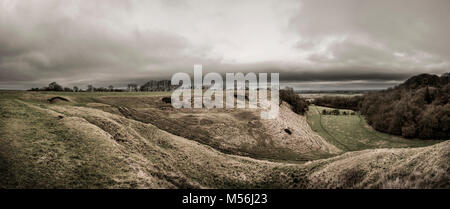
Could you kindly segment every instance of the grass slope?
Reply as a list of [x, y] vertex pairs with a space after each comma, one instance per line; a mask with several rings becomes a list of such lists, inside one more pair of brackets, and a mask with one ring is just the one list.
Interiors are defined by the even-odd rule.
[[[70, 102], [58, 101], [54, 105], [78, 106], [99, 109], [117, 115], [123, 116], [129, 119], [156, 126], [160, 129], [181, 137], [208, 145], [224, 153], [232, 154], [273, 161], [294, 162], [304, 162], [310, 160], [333, 156], [342, 152], [310, 129], [305, 117], [293, 113], [291, 109], [285, 104], [281, 105], [279, 117], [274, 120], [261, 120], [259, 110], [255, 109], [175, 109], [169, 104], [162, 101], [162, 95], [169, 94], [165, 92], [133, 92], [129, 95], [125, 92], [96, 92], [92, 93], [86, 92], [80, 93], [62, 92], [28, 92], [16, 98], [41, 106], [48, 104], [47, 99], [57, 96], [67, 98]], [[291, 130], [291, 134], [287, 133], [285, 129]]]

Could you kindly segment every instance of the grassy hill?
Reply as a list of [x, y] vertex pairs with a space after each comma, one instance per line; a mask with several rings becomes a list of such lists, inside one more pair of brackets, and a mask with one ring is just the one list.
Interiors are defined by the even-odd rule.
[[[304, 157], [306, 161], [297, 161], [290, 159], [259, 159], [231, 150], [226, 152], [206, 143], [174, 134], [154, 125], [154, 121], [143, 121], [121, 114], [119, 108], [132, 108], [136, 111], [141, 112], [152, 108], [152, 101], [158, 104], [160, 97], [154, 94], [118, 95], [99, 94], [94, 95], [84, 94], [16, 92], [0, 92], [0, 188], [394, 188], [449, 188], [449, 175], [450, 145], [449, 141], [421, 148], [398, 148], [374, 149], [344, 153], [338, 148], [310, 130], [306, 124], [306, 118], [302, 116], [294, 117], [285, 109], [278, 120], [265, 126], [270, 128], [261, 133], [273, 134], [272, 144], [268, 141], [268, 149], [275, 147], [298, 147], [303, 150], [298, 151], [291, 149], [296, 156]], [[127, 107], [121, 106], [121, 102], [127, 101], [125, 97], [135, 97], [133, 101], [140, 101]], [[55, 96], [61, 96], [69, 100], [50, 103], [46, 100]], [[285, 128], [291, 125], [299, 125], [292, 128], [292, 135], [283, 133], [281, 127]], [[105, 101], [111, 102], [111, 96], [117, 97], [114, 106]], [[172, 114], [175, 119], [186, 112]], [[229, 115], [234, 119], [233, 112], [225, 113], [215, 113]], [[239, 119], [248, 123], [247, 116]], [[314, 155], [321, 151], [328, 154]], [[317, 159], [306, 159], [310, 155]], [[244, 126], [248, 132], [250, 126]], [[166, 118], [172, 117], [167, 113]]]

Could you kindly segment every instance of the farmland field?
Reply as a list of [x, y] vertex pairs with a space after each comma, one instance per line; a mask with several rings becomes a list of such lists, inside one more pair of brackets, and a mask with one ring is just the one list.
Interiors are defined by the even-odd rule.
[[[332, 108], [323, 107], [311, 105], [307, 114], [308, 122], [312, 129], [317, 132], [331, 143], [336, 146], [346, 151], [353, 151], [366, 149], [396, 147], [416, 147], [432, 145], [440, 141], [433, 140], [406, 139], [379, 132], [370, 127], [362, 116], [351, 110], [340, 109], [340, 115], [334, 115], [328, 114], [326, 115], [322, 114], [323, 109], [331, 112]], [[342, 114], [346, 111], [346, 115]]]

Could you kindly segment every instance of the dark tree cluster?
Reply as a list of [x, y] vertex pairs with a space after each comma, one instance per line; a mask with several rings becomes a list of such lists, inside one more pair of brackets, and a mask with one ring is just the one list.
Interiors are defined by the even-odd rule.
[[[322, 115], [340, 115], [341, 113], [342, 112], [337, 109], [329, 110], [323, 109], [322, 111]], [[343, 111], [342, 114], [342, 115], [346, 116], [344, 115], [355, 115], [355, 112], [351, 112]]]
[[325, 97], [316, 98], [313, 102], [315, 105], [333, 108], [344, 109], [348, 109], [356, 111], [357, 110], [360, 103], [363, 99], [363, 96], [340, 97], [338, 97], [340, 96], [323, 96]]
[[411, 78], [399, 86], [382, 91], [366, 94], [360, 105], [360, 111], [366, 118], [369, 124], [377, 130], [388, 133], [403, 136], [409, 138], [434, 139], [450, 139], [450, 106], [449, 101], [450, 93], [449, 74], [445, 74], [440, 77], [435, 75], [422, 74]]
[[309, 103], [303, 98], [301, 97], [292, 90], [294, 89], [284, 89], [279, 91], [280, 99], [280, 105], [282, 100], [283, 101], [291, 105], [292, 109], [295, 113], [303, 115], [308, 109], [308, 107]]

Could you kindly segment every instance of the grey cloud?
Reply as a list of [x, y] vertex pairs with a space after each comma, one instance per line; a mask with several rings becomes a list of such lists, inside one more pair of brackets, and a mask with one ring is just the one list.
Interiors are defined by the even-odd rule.
[[[3, 14], [0, 23], [0, 78], [0, 82], [27, 81], [33, 84], [37, 81], [48, 82], [54, 80], [67, 84], [86, 82], [118, 81], [136, 78], [153, 77], [160, 72], [167, 68], [177, 70], [182, 66], [190, 66], [194, 63], [201, 62], [202, 58], [196, 55], [195, 51], [209, 50], [204, 47], [193, 46], [181, 36], [156, 30], [141, 30], [137, 28], [122, 28], [110, 24], [106, 18], [98, 20], [89, 15], [78, 15], [74, 18], [70, 18], [58, 10], [52, 12], [53, 7], [47, 6], [32, 5], [29, 7], [19, 4], [17, 10], [25, 12], [21, 17], [15, 14]], [[53, 1], [47, 1], [52, 6]]]

